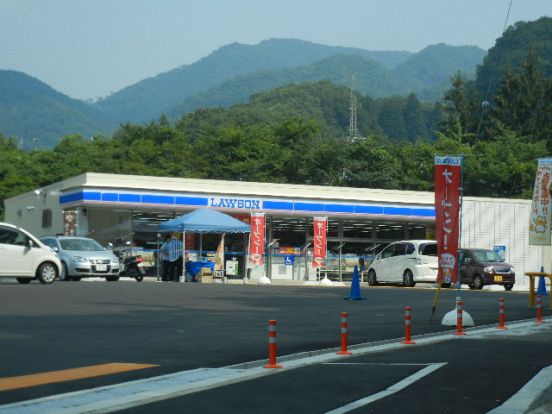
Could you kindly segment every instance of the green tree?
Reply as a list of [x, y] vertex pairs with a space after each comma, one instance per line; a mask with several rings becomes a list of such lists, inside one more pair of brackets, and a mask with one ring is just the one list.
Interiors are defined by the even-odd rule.
[[420, 102], [414, 93], [411, 93], [407, 98], [403, 112], [403, 116], [407, 131], [408, 140], [412, 142], [418, 139], [423, 139], [429, 136], [426, 126], [426, 123], [422, 106]]
[[552, 130], [552, 99], [552, 79], [546, 79], [539, 68], [537, 55], [533, 52], [523, 66], [523, 70], [517, 75], [510, 71], [507, 72], [500, 86], [494, 99], [495, 105], [491, 112], [491, 119], [505, 125], [522, 136], [533, 142], [544, 140], [549, 141], [549, 148], [552, 149], [552, 142], [551, 138]]
[[347, 147], [346, 152], [345, 174], [344, 176], [343, 185], [353, 187], [398, 189], [400, 181], [399, 177], [402, 173], [402, 168], [392, 151], [392, 145], [383, 142], [379, 139], [375, 137], [369, 137], [353, 143]]
[[464, 185], [466, 194], [475, 196], [515, 198], [522, 197], [528, 197], [532, 195], [534, 179], [536, 170], [536, 159], [547, 154], [545, 142], [528, 143], [520, 135], [505, 127], [499, 127], [494, 140], [477, 142], [472, 151], [466, 158], [465, 166]]

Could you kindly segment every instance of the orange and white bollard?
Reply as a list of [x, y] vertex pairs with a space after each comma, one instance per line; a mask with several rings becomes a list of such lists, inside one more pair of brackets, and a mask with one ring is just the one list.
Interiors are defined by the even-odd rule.
[[499, 298], [499, 324], [498, 329], [504, 330], [508, 329], [505, 325], [505, 302], [504, 298]]
[[462, 316], [463, 306], [463, 302], [458, 297], [457, 300], [456, 304], [457, 314], [457, 329], [454, 335], [461, 336], [466, 335], [463, 331], [463, 320]]
[[405, 306], [405, 340], [402, 341], [403, 344], [415, 344], [415, 342], [411, 340], [411, 309], [413, 309], [409, 306]]
[[350, 355], [353, 353], [347, 350], [348, 336], [348, 324], [347, 320], [348, 314], [347, 312], [342, 312], [341, 315], [340, 328], [341, 326], [341, 350], [336, 354], [341, 355]]
[[277, 352], [276, 335], [276, 320], [269, 320], [268, 335], [269, 339], [268, 352], [268, 360], [269, 358], [268, 364], [263, 365], [263, 368], [281, 368], [281, 365], [277, 364], [276, 359]]
[[544, 321], [542, 317], [542, 308], [541, 295], [539, 294], [537, 295], [536, 296], [536, 305], [537, 313], [536, 324], [542, 324]]

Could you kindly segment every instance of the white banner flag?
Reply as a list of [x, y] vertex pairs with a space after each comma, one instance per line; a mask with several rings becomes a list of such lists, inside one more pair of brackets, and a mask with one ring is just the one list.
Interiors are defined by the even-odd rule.
[[536, 175], [531, 211], [529, 227], [529, 245], [551, 245], [551, 218], [550, 193], [550, 189], [552, 177], [552, 158], [538, 159], [538, 167]]

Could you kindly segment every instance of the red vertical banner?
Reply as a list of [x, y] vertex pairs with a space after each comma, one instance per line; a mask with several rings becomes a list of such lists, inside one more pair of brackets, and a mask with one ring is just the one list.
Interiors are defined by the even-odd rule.
[[462, 157], [443, 157], [435, 156], [435, 186], [436, 236], [438, 247], [438, 274], [437, 279], [438, 283], [449, 283], [454, 284], [458, 282], [458, 257], [460, 229], [461, 190], [462, 180]]
[[263, 265], [264, 261], [265, 230], [265, 218], [264, 213], [251, 212], [251, 231], [250, 236], [249, 255], [249, 259], [252, 265]]
[[312, 266], [316, 268], [317, 267], [321, 267], [321, 268], [325, 266], [326, 252], [327, 219], [327, 217], [314, 217], [313, 226], [314, 226], [313, 241], [314, 239], [313, 248], [313, 259]]

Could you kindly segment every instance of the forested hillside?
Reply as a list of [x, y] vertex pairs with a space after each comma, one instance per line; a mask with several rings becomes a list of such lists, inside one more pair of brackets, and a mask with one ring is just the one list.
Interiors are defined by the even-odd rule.
[[[195, 141], [202, 131], [223, 125], [237, 125], [241, 127], [259, 124], [272, 126], [291, 118], [315, 120], [321, 136], [341, 139], [346, 136], [349, 122], [350, 91], [345, 87], [336, 85], [328, 81], [322, 81], [317, 83], [308, 83], [284, 86], [271, 91], [253, 95], [247, 104], [236, 105], [227, 109], [218, 108], [198, 110], [183, 117], [177, 124], [191, 141]], [[413, 93], [407, 97], [384, 98], [376, 99], [355, 93], [357, 101], [358, 128], [362, 137], [371, 135], [389, 138], [393, 141], [418, 139], [430, 142], [436, 138], [435, 132], [439, 127], [443, 114], [439, 105], [421, 103]]]
[[182, 104], [170, 111], [169, 115], [174, 118], [201, 108], [222, 106], [227, 107], [237, 103], [247, 102], [249, 97], [257, 93], [270, 90], [284, 85], [325, 80], [350, 87], [352, 83], [352, 74], [356, 74], [355, 79], [355, 90], [373, 97], [407, 94], [408, 88], [380, 63], [353, 55], [336, 55], [310, 65], [295, 68], [258, 72], [231, 79], [216, 88], [195, 95], [189, 98]]
[[[120, 124], [150, 122], [165, 113], [173, 119], [200, 108], [223, 106], [227, 107], [237, 103], [246, 103], [250, 95], [288, 84], [326, 80], [350, 87], [352, 76], [355, 75], [354, 89], [374, 97], [404, 95], [418, 91], [425, 98], [436, 99], [445, 89], [444, 84], [437, 85], [436, 80], [447, 79], [457, 71], [464, 71], [469, 78], [484, 52], [476, 48], [441, 46], [429, 48], [432, 52], [423, 51], [425, 66], [416, 59], [417, 54], [391, 51], [369, 51], [353, 48], [327, 46], [291, 39], [273, 39], [252, 46], [235, 43], [221, 48], [199, 61], [139, 82], [93, 104], [72, 99], [54, 90], [45, 84], [21, 73], [0, 70], [0, 87], [4, 93], [0, 97], [0, 133], [22, 139], [26, 149], [33, 148], [37, 142], [40, 147], [52, 148], [65, 134], [80, 133], [86, 136], [101, 132], [110, 135]], [[417, 76], [422, 70], [424, 78]], [[399, 74], [392, 72], [396, 67]]]
[[293, 39], [271, 39], [255, 45], [247, 45], [235, 43], [222, 47], [204, 58], [192, 64], [180, 67], [130, 86], [112, 95], [97, 103], [99, 107], [108, 112], [121, 122], [148, 122], [168, 112], [194, 94], [205, 91], [225, 81], [241, 75], [262, 71], [296, 67], [310, 64], [334, 55], [355, 55], [375, 60], [388, 67], [393, 67], [411, 55], [407, 52], [379, 51], [375, 52], [352, 48], [327, 46]]
[[534, 52], [538, 59], [537, 65], [545, 77], [552, 78], [552, 17], [543, 17], [536, 21], [530, 22], [518, 22], [508, 28], [503, 35], [489, 51], [482, 64], [477, 70], [477, 88], [483, 97], [490, 85], [491, 92], [495, 92], [501, 81], [508, 72], [518, 72], [528, 60], [530, 54]]
[[487, 52], [474, 46], [451, 46], [443, 44], [437, 44], [425, 48], [407, 59], [393, 70], [393, 74], [407, 86], [409, 91], [414, 92], [421, 100], [434, 102], [440, 100], [449, 83], [452, 76], [458, 72], [463, 73], [465, 77], [472, 78], [475, 74], [475, 67], [482, 62]]
[[24, 140], [24, 148], [32, 148], [36, 145], [43, 147], [53, 147], [62, 136], [73, 133], [78, 133], [88, 136], [99, 133], [110, 131], [112, 127], [106, 116], [102, 112], [83, 102], [63, 95], [44, 83], [23, 73], [14, 71], [0, 70], [0, 132], [6, 136], [13, 136]]

